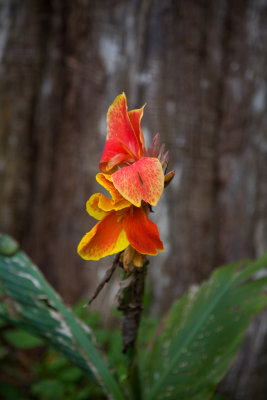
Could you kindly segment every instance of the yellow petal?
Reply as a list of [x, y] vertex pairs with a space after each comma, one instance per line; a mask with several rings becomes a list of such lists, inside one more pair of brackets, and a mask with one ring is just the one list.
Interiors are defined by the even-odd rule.
[[86, 204], [86, 209], [89, 215], [90, 215], [96, 219], [99, 220], [103, 219], [107, 214], [106, 210], [105, 210], [99, 206], [100, 199], [103, 195], [99, 193], [95, 193], [97, 194], [93, 194], [89, 199]]

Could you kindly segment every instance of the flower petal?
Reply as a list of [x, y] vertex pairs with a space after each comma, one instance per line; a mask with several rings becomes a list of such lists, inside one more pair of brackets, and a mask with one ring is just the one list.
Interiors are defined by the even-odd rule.
[[88, 213], [93, 217], [100, 220], [110, 211], [115, 210], [117, 211], [130, 206], [132, 204], [124, 198], [118, 191], [114, 186], [110, 176], [102, 173], [97, 173], [96, 178], [97, 182], [101, 184], [104, 188], [108, 190], [112, 198], [109, 198], [104, 195], [100, 193], [93, 194], [89, 199], [86, 204], [86, 208]]
[[103, 195], [100, 200], [99, 202], [99, 206], [102, 210], [109, 211], [112, 209], [117, 210], [127, 207], [128, 207], [132, 204], [124, 198], [115, 187], [112, 181], [112, 179], [111, 175], [104, 174], [99, 172], [96, 176], [96, 178], [97, 182], [103, 186], [104, 188], [108, 190], [112, 198], [112, 201], [105, 196]]
[[101, 171], [106, 172], [113, 172], [112, 169], [116, 166], [123, 162], [133, 162], [135, 161], [132, 155], [122, 146], [120, 142], [119, 142], [115, 140], [111, 139], [106, 141], [103, 153], [100, 162], [99, 167]]
[[156, 205], [164, 189], [164, 176], [160, 162], [157, 158], [143, 157], [132, 165], [127, 167], [123, 167], [118, 171], [112, 174], [111, 177], [115, 187], [123, 197], [134, 205], [140, 208], [142, 199], [153, 206]]
[[115, 187], [112, 181], [111, 175], [106, 174], [102, 173], [98, 173], [96, 176], [96, 181], [102, 186], [109, 192], [113, 200], [121, 199], [122, 197], [118, 190]]
[[127, 101], [125, 93], [123, 93], [116, 97], [113, 103], [109, 108], [107, 115], [107, 139], [100, 163], [100, 168], [103, 172], [107, 172], [113, 169], [117, 165], [124, 161], [133, 162], [140, 158], [144, 153], [144, 140], [142, 132], [140, 128], [140, 122], [143, 112], [143, 107], [139, 110], [134, 110], [130, 115], [127, 111]]
[[89, 198], [89, 199], [86, 204], [86, 209], [89, 215], [90, 215], [96, 219], [99, 220], [103, 219], [106, 216], [107, 212], [101, 208], [99, 206], [100, 197], [103, 196], [102, 194], [98, 193], [94, 194]]
[[100, 197], [99, 202], [98, 204], [100, 209], [101, 209], [104, 211], [110, 211], [114, 210], [116, 211], [129, 207], [130, 203], [122, 197], [121, 200], [116, 200], [110, 199], [103, 195], [101, 196]]
[[109, 107], [107, 115], [107, 139], [111, 139], [115, 140], [119, 142], [132, 154], [138, 158], [138, 141], [135, 133], [129, 119], [127, 111], [127, 101], [125, 93], [121, 93], [123, 94], [118, 95], [111, 106]]
[[126, 234], [123, 228], [123, 219], [119, 213], [114, 211], [109, 213], [99, 222], [93, 227], [91, 231], [86, 234], [82, 239], [78, 246], [78, 253], [83, 259], [88, 260], [98, 260], [103, 257], [113, 254], [117, 253], [125, 249], [129, 244]]
[[146, 151], [145, 146], [145, 142], [142, 130], [141, 129], [141, 121], [143, 114], [143, 112], [145, 105], [142, 108], [129, 111], [128, 114], [130, 121], [138, 141], [139, 147], [139, 151], [138, 158], [140, 158], [144, 155]]
[[145, 254], [152, 255], [156, 255], [158, 250], [163, 252], [164, 248], [162, 241], [161, 241], [159, 236], [159, 232], [156, 224], [149, 220], [145, 212], [140, 208], [135, 207], [131, 207], [126, 215], [123, 220], [123, 226], [126, 233], [128, 239], [132, 247], [140, 253]]

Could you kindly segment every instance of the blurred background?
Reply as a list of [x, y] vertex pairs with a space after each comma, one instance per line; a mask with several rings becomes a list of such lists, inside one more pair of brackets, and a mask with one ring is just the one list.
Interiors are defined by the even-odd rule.
[[[178, 295], [183, 294], [190, 284], [202, 282], [216, 266], [243, 258], [258, 257], [267, 247], [267, 0], [100, 0], [0, 0], [0, 230], [14, 236], [40, 267], [47, 278], [69, 304], [90, 295], [112, 261], [112, 256], [99, 262], [85, 262], [77, 256], [76, 247], [81, 238], [96, 222], [86, 214], [85, 203], [91, 194], [101, 190], [95, 179], [106, 136], [106, 111], [119, 92], [126, 91], [129, 109], [140, 107], [147, 102], [142, 125], [148, 147], [157, 131], [170, 151], [169, 169], [176, 169], [176, 176], [162, 197], [154, 215], [166, 248], [165, 252], [150, 260], [149, 277], [152, 299], [152, 315], [161, 315]], [[267, 400], [267, 328], [266, 319], [263, 314], [252, 325], [241, 353], [223, 384], [223, 389], [231, 399]], [[105, 288], [94, 305], [95, 309], [103, 311], [107, 321], [116, 294], [118, 277], [115, 276], [109, 287]]]

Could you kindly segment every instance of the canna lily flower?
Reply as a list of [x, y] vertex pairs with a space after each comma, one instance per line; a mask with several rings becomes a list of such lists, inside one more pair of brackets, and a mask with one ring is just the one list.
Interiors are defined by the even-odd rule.
[[164, 249], [162, 241], [160, 240], [158, 228], [147, 216], [148, 208], [145, 204], [141, 207], [137, 207], [124, 198], [115, 187], [112, 182], [112, 176], [101, 173], [96, 175], [96, 180], [109, 191], [111, 198], [109, 198], [100, 193], [97, 193], [91, 196], [86, 205], [87, 213], [100, 221], [82, 239], [78, 247], [78, 252], [80, 256], [86, 260], [98, 260], [103, 257], [120, 252], [128, 248], [125, 258], [129, 258], [127, 264], [133, 261], [136, 266], [143, 266], [143, 259], [140, 255], [148, 254], [151, 255], [156, 255], [158, 250], [163, 251]]
[[119, 166], [132, 164], [137, 161], [145, 155], [146, 151], [144, 137], [141, 128], [141, 119], [143, 115], [144, 105], [142, 108], [129, 111], [127, 111], [127, 102], [125, 93], [118, 95], [111, 106], [109, 107], [107, 115], [107, 137], [103, 153], [100, 162], [100, 170], [105, 173], [110, 173], [117, 169]]
[[[100, 171], [107, 173], [112, 174], [112, 180], [115, 187], [121, 194], [126, 199], [139, 208], [142, 200], [153, 206], [156, 205], [164, 189], [164, 176], [161, 163], [157, 156], [152, 150], [148, 155], [145, 147], [144, 137], [141, 128], [141, 120], [143, 113], [144, 106], [139, 109], [127, 111], [127, 103], [125, 93], [121, 93], [109, 108], [107, 115], [107, 138], [103, 153], [100, 162]], [[159, 139], [157, 135], [157, 143]]]
[[142, 266], [145, 254], [156, 255], [158, 251], [164, 251], [164, 246], [160, 239], [158, 228], [148, 217], [149, 210], [158, 203], [164, 188], [170, 181], [174, 175], [174, 171], [164, 176], [163, 170], [167, 166], [168, 153], [164, 153], [164, 145], [159, 150], [159, 135], [157, 134], [153, 140], [151, 148], [147, 151], [145, 147], [144, 137], [141, 128], [141, 122], [144, 106], [139, 109], [128, 111], [126, 97], [122, 92], [109, 108], [107, 115], [107, 137], [103, 153], [99, 165], [102, 172], [97, 174], [96, 181], [109, 191], [111, 198], [107, 197], [100, 193], [93, 194], [88, 201], [86, 206], [88, 214], [99, 220], [92, 230], [83, 237], [78, 247], [78, 252], [81, 257], [87, 260], [97, 260], [103, 257], [123, 251], [123, 261], [125, 269], [132, 263], [136, 266]]

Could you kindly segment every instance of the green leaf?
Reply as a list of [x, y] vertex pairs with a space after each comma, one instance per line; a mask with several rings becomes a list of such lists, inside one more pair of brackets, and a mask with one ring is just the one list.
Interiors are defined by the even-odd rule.
[[61, 399], [63, 398], [64, 390], [64, 384], [61, 382], [57, 380], [51, 379], [46, 379], [36, 383], [32, 386], [32, 393], [37, 396], [41, 399], [50, 399], [52, 400], [57, 399]]
[[124, 400], [125, 397], [117, 381], [111, 372], [96, 345], [96, 341], [89, 327], [77, 319], [71, 310], [66, 307], [58, 295], [47, 282], [39, 271], [22, 251], [19, 250], [9, 256], [2, 252], [0, 255], [0, 279], [4, 287], [6, 294], [14, 300], [14, 312], [18, 315], [15, 319], [8, 311], [7, 306], [0, 306], [0, 317], [14, 324], [18, 327], [26, 330], [34, 335], [41, 336], [47, 342], [65, 355], [94, 378], [101, 386], [109, 398], [120, 400]]
[[67, 384], [68, 383], [72, 383], [77, 381], [83, 376], [83, 372], [79, 368], [72, 366], [67, 368], [66, 368], [59, 373], [58, 376], [61, 380]]
[[6, 330], [3, 334], [3, 336], [8, 343], [15, 347], [19, 349], [30, 349], [43, 345], [43, 340], [38, 337], [32, 335], [24, 330], [18, 329], [9, 329], [11, 330]]
[[185, 400], [201, 400], [210, 399], [215, 389], [216, 385], [226, 373], [242, 342], [247, 327], [253, 315], [257, 313], [266, 305], [267, 301], [264, 291], [267, 285], [267, 277], [250, 280], [253, 274], [267, 266], [267, 253], [255, 262], [246, 262], [247, 267], [242, 263], [235, 264], [217, 269], [208, 281], [198, 287], [191, 288], [187, 294], [173, 304], [162, 326], [157, 329], [161, 331], [155, 339], [153, 344], [148, 347], [147, 351], [142, 353], [142, 360], [141, 375], [143, 379], [146, 400], [174, 399]]

